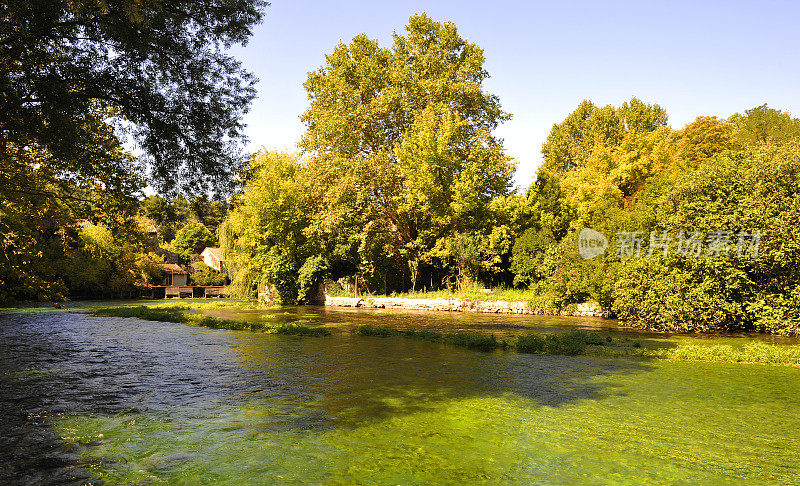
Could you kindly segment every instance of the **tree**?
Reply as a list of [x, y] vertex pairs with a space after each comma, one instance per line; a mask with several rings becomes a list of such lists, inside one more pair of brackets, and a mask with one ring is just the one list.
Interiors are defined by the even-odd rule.
[[[673, 234], [683, 228], [695, 228], [701, 231], [730, 230], [729, 252], [717, 256], [652, 258], [631, 262], [623, 268], [615, 290], [615, 306], [621, 317], [643, 326], [671, 331], [754, 330], [796, 335], [800, 328], [800, 231], [800, 138], [778, 145], [768, 142], [754, 143], [736, 151], [725, 151], [707, 159], [665, 188], [654, 202], [657, 225]], [[737, 252], [737, 236], [741, 233], [760, 233], [757, 256]]]
[[734, 138], [734, 125], [716, 117], [699, 117], [693, 122], [684, 127], [678, 134], [678, 156], [690, 166], [695, 166], [701, 161], [723, 151], [737, 148], [737, 144]]
[[128, 156], [114, 139], [108, 137], [104, 125], [96, 123], [83, 127], [88, 136], [104, 141], [85, 161], [92, 165], [94, 176], [87, 178], [70, 172], [66, 178], [58, 170], [58, 164], [48, 152], [31, 147], [13, 147], [13, 153], [0, 153], [0, 288], [0, 300], [59, 300], [65, 298], [75, 286], [65, 284], [65, 268], [62, 262], [80, 243], [74, 230], [78, 220], [90, 219], [107, 227], [116, 239], [128, 239], [132, 245], [139, 245], [138, 229], [132, 217], [140, 181], [134, 176], [103, 167], [104, 160], [127, 160]]
[[[47, 169], [60, 179], [71, 178], [106, 181], [108, 174], [128, 174], [133, 168], [129, 157], [109, 157], [108, 145], [117, 145], [117, 134], [125, 132], [134, 137], [143, 153], [142, 161], [150, 167], [151, 183], [166, 192], [181, 186], [189, 191], [206, 192], [213, 188], [227, 189], [239, 158], [238, 142], [242, 139], [242, 116], [254, 94], [254, 78], [224, 51], [233, 44], [246, 42], [266, 3], [261, 0], [179, 1], [145, 0], [137, 3], [120, 0], [77, 2], [42, 0], [34, 2], [5, 2], [0, 12], [0, 155], [18, 171], [35, 164], [40, 153], [47, 156]], [[10, 190], [25, 190], [14, 186]]]
[[502, 140], [492, 136], [492, 131], [511, 116], [502, 110], [498, 98], [482, 89], [485, 78], [483, 50], [462, 38], [453, 23], [438, 23], [423, 14], [410, 17], [405, 36], [395, 32], [392, 48], [384, 48], [364, 35], [356, 36], [349, 45], [339, 44], [326, 59], [326, 65], [310, 74], [305, 85], [312, 103], [302, 118], [307, 128], [301, 144], [309, 158], [308, 169], [313, 193], [318, 194], [311, 228], [324, 240], [335, 239], [351, 248], [332, 256], [331, 263], [357, 255], [357, 272], [373, 272], [386, 261], [374, 261], [370, 255], [383, 254], [396, 262], [395, 273], [410, 274], [413, 288], [422, 263], [430, 264], [436, 259], [449, 260], [445, 244], [436, 245], [442, 238], [477, 230], [492, 231], [485, 227], [490, 200], [508, 194], [515, 165], [503, 152]]
[[[118, 0], [78, 2], [42, 0], [33, 2], [5, 2], [0, 8], [0, 288], [0, 300], [64, 298], [68, 290], [77, 288], [57, 263], [81, 244], [70, 235], [77, 219], [89, 219], [106, 227], [117, 241], [128, 241], [136, 251], [141, 250], [133, 217], [147, 171], [152, 185], [166, 194], [183, 187], [185, 193], [226, 193], [237, 168], [243, 126], [241, 118], [254, 94], [254, 78], [224, 51], [233, 44], [246, 42], [266, 3], [261, 0], [179, 1], [146, 0], [137, 2]], [[137, 159], [123, 148], [124, 141], [134, 142], [142, 155]]]
[[565, 172], [582, 167], [596, 146], [615, 146], [621, 143], [625, 135], [649, 133], [666, 126], [668, 118], [665, 110], [656, 104], [650, 105], [643, 102], [634, 97], [617, 108], [612, 106], [598, 107], [588, 100], [584, 100], [562, 123], [554, 124], [542, 149], [545, 169], [555, 173]]
[[142, 200], [139, 207], [139, 214], [155, 225], [161, 241], [170, 241], [174, 239], [176, 232], [188, 222], [196, 222], [203, 223], [212, 233], [216, 232], [227, 211], [227, 205], [221, 202], [210, 200], [205, 196], [198, 197], [190, 201], [179, 195], [170, 201], [158, 195], [150, 195]]
[[253, 156], [247, 169], [248, 181], [243, 191], [234, 202], [234, 208], [220, 227], [220, 238], [234, 289], [241, 296], [252, 296], [258, 285], [271, 285], [275, 287], [282, 303], [295, 303], [298, 297], [298, 274], [305, 261], [311, 254], [305, 230], [308, 226], [308, 219], [313, 211], [307, 205], [307, 186], [303, 179], [303, 169], [297, 157], [288, 154], [262, 151]]
[[737, 113], [730, 117], [728, 121], [736, 128], [736, 139], [745, 144], [767, 141], [780, 144], [800, 137], [800, 119], [794, 118], [788, 113], [771, 108], [765, 104], [745, 111], [744, 115]]
[[178, 231], [175, 238], [171, 244], [174, 251], [180, 255], [183, 260], [188, 262], [192, 255], [201, 253], [207, 247], [214, 247], [216, 244], [216, 239], [212, 233], [201, 223], [188, 223]]

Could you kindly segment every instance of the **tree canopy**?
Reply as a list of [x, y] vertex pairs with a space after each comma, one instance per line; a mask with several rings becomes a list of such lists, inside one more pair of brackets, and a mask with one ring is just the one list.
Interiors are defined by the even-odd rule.
[[[361, 269], [373, 275], [379, 267], [394, 266], [397, 274], [408, 272], [414, 285], [420, 264], [437, 265], [452, 257], [447, 240], [458, 235], [485, 231], [489, 202], [508, 193], [515, 165], [505, 154], [502, 141], [493, 135], [493, 129], [511, 116], [502, 110], [498, 97], [485, 91], [482, 84], [487, 77], [482, 48], [462, 38], [454, 24], [437, 22], [423, 14], [411, 16], [404, 35], [395, 32], [393, 45], [388, 49], [364, 35], [356, 36], [350, 44], [339, 44], [326, 59], [326, 65], [310, 74], [305, 84], [311, 105], [302, 117], [307, 129], [300, 144], [307, 155], [313, 194], [318, 194], [310, 230], [326, 241], [339, 241], [327, 251], [332, 259], [355, 261]], [[386, 258], [371, 258], [378, 253]]]
[[117, 134], [128, 133], [142, 152], [141, 161], [149, 166], [150, 183], [164, 191], [170, 192], [178, 187], [198, 193], [227, 188], [236, 169], [243, 126], [241, 118], [254, 94], [254, 78], [224, 51], [233, 44], [246, 42], [266, 3], [261, 0], [186, 1], [146, 0], [134, 3], [120, 0], [77, 2], [45, 0], [33, 2], [6, 2], [0, 11], [0, 155], [19, 173], [45, 156], [47, 168], [54, 176], [105, 181], [111, 186], [114, 173], [130, 173], [132, 160], [119, 154]]
[[241, 160], [243, 117], [254, 94], [254, 78], [225, 50], [235, 44], [245, 43], [267, 4], [261, 0], [180, 1], [146, 0], [135, 2], [112, 0], [76, 2], [56, 0], [4, 2], [0, 6], [0, 273], [1, 299], [64, 297], [70, 280], [54, 263], [82, 244], [73, 232], [78, 220], [88, 220], [109, 230], [116, 241], [132, 244], [131, 251], [142, 251], [141, 229], [135, 219], [142, 188], [147, 183], [164, 194], [213, 195], [220, 198], [229, 192]]

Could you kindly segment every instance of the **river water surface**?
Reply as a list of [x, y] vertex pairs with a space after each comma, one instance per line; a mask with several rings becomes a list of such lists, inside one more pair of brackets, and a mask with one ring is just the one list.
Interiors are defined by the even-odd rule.
[[[800, 484], [800, 369], [794, 367], [609, 358], [524, 355], [511, 352], [484, 353], [395, 337], [359, 337], [343, 331], [324, 338], [301, 338], [240, 331], [221, 331], [135, 319], [94, 317], [74, 312], [7, 312], [0, 315], [0, 484], [137, 484], [141, 483], [328, 484]], [[586, 327], [624, 334], [605, 321], [555, 318], [337, 311], [302, 308], [238, 312], [238, 317], [312, 321], [341, 330], [354, 323], [425, 326], [440, 329], [479, 329], [503, 335], [517, 330]]]

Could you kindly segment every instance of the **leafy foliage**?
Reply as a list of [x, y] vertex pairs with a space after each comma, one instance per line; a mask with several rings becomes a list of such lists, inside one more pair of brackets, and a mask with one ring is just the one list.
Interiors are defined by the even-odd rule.
[[[48, 155], [48, 168], [57, 172], [97, 178], [105, 171], [127, 173], [126, 161], [106, 158], [100, 164], [92, 163], [107, 145], [117, 142], [107, 118], [137, 139], [153, 176], [151, 181], [167, 192], [178, 187], [205, 193], [214, 188], [226, 188], [238, 160], [238, 142], [242, 137], [241, 115], [254, 95], [252, 75], [243, 71], [238, 61], [225, 53], [225, 47], [246, 42], [266, 3], [260, 0], [231, 0], [211, 2], [149, 0], [135, 3], [115, 0], [100, 2], [68, 2], [46, 0], [34, 2], [10, 2], [3, 7], [0, 31], [0, 84], [3, 94], [0, 122], [3, 132], [2, 143], [6, 154], [29, 147]], [[103, 129], [86, 130], [87, 126], [99, 126]]]
[[[666, 331], [756, 330], [792, 334], [800, 330], [795, 309], [798, 281], [797, 266], [800, 220], [798, 216], [797, 175], [800, 171], [800, 139], [793, 134], [797, 121], [789, 115], [763, 106], [725, 120], [703, 116], [677, 132], [660, 125], [660, 110], [633, 101], [644, 115], [643, 130], [621, 130], [621, 108], [597, 108], [585, 101], [563, 124], [556, 125], [544, 150], [546, 161], [543, 174], [555, 174], [564, 193], [557, 196], [572, 212], [568, 233], [553, 238], [547, 227], [530, 229], [515, 241], [513, 264], [517, 282], [532, 286], [555, 307], [591, 299], [615, 311], [618, 316], [639, 326]], [[734, 240], [738, 234], [759, 232], [761, 241], [757, 259], [731, 251], [712, 256], [706, 252], [696, 257], [658, 251], [649, 256], [649, 232], [675, 235], [684, 230], [727, 231]], [[575, 254], [577, 232], [584, 226], [603, 231], [613, 242], [608, 252], [592, 260], [580, 260]], [[641, 258], [619, 257], [613, 238], [623, 230], [642, 231]], [[571, 133], [569, 140], [592, 140], [583, 145], [562, 144], [566, 132]], [[563, 163], [566, 153], [577, 158], [568, 166]], [[555, 216], [560, 212], [550, 209], [546, 213]], [[556, 258], [546, 259], [549, 249]]]
[[483, 91], [482, 84], [489, 74], [483, 69], [483, 50], [462, 38], [453, 23], [438, 23], [423, 14], [410, 17], [405, 36], [395, 33], [392, 48], [385, 48], [363, 35], [355, 37], [349, 45], [339, 44], [326, 59], [326, 66], [310, 74], [305, 85], [312, 103], [302, 118], [307, 128], [301, 144], [309, 157], [310, 193], [316, 195], [309, 233], [328, 247], [322, 249], [332, 266], [356, 267], [373, 285], [399, 279], [416, 288], [424, 273], [431, 276], [432, 268], [460, 258], [452, 251], [463, 247], [461, 235], [475, 233], [486, 235], [492, 231], [484, 223], [490, 219], [490, 203], [494, 198], [508, 194], [514, 165], [503, 151], [502, 142], [490, 132], [510, 116], [501, 109], [498, 98]]
[[253, 157], [247, 170], [248, 183], [245, 190], [235, 202], [234, 207], [220, 229], [220, 242], [225, 252], [233, 286], [241, 295], [252, 296], [259, 285], [272, 285], [276, 287], [280, 301], [288, 303], [296, 301], [298, 296], [298, 273], [306, 258], [310, 255], [308, 238], [305, 233], [310, 212], [307, 208], [307, 194], [303, 177], [304, 169], [296, 157], [282, 153], [260, 152]]
[[[224, 51], [231, 45], [245, 43], [266, 4], [260, 0], [225, 0], [221, 2], [202, 2], [147, 0], [139, 2], [111, 1], [68, 2], [47, 0], [32, 2], [5, 2], [0, 10], [0, 216], [0, 301], [63, 299], [69, 295], [100, 296], [129, 291], [144, 275], [135, 263], [152, 248], [135, 217], [146, 171], [151, 185], [165, 193], [210, 194], [220, 197], [229, 191], [241, 158], [242, 116], [254, 94], [254, 78]], [[123, 142], [134, 142], [141, 155], [138, 159], [124, 149]], [[96, 227], [80, 237], [76, 228], [87, 221]]]
[[201, 223], [188, 223], [177, 232], [176, 236], [171, 245], [174, 251], [180, 255], [184, 262], [188, 262], [192, 255], [196, 255], [200, 253], [207, 247], [216, 247], [216, 239], [212, 233]]
[[191, 279], [194, 285], [205, 286], [217, 286], [224, 285], [226, 281], [225, 276], [215, 270], [202, 262], [197, 262], [192, 266]]
[[[485, 72], [482, 49], [462, 38], [453, 24], [436, 22], [423, 14], [411, 17], [404, 33], [396, 33], [389, 49], [362, 34], [336, 47], [321, 68], [309, 74], [305, 85], [311, 103], [304, 115], [303, 158], [265, 152], [258, 154], [243, 173], [244, 188], [220, 234], [234, 270], [234, 283], [247, 295], [260, 285], [277, 291], [281, 302], [311, 301], [324, 280], [348, 279], [355, 293], [466, 289], [474, 291], [486, 283], [526, 287], [534, 293], [530, 307], [552, 313], [591, 300], [637, 326], [669, 331], [757, 330], [790, 334], [798, 333], [799, 257], [798, 178], [800, 150], [800, 121], [765, 105], [728, 118], [701, 117], [679, 130], [671, 129], [664, 108], [633, 98], [617, 107], [583, 102], [565, 120], [554, 125], [543, 147], [544, 162], [534, 182], [524, 194], [509, 188], [514, 166], [492, 131], [509, 117], [495, 96], [484, 91]], [[694, 257], [652, 250], [647, 234], [675, 234], [683, 230], [760, 232], [763, 242], [757, 259], [732, 252]], [[576, 252], [579, 233], [586, 226], [608, 235], [611, 243], [604, 254], [585, 261]], [[638, 250], [644, 258], [626, 256], [613, 237], [623, 231], [640, 231], [643, 237]], [[557, 343], [565, 353], [581, 347], [581, 338]], [[554, 338], [543, 338], [542, 346], [556, 346]]]

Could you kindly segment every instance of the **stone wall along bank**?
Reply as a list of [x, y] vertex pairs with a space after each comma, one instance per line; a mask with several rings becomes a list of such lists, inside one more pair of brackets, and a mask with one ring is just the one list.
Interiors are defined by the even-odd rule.
[[335, 307], [357, 307], [368, 308], [463, 312], [500, 313], [507, 314], [555, 315], [587, 317], [609, 317], [608, 312], [604, 310], [596, 303], [585, 303], [577, 304], [573, 308], [559, 311], [550, 311], [539, 309], [531, 309], [527, 301], [522, 301], [455, 299], [438, 298], [434, 299], [414, 298], [372, 297], [339, 297], [325, 296], [325, 305]]

